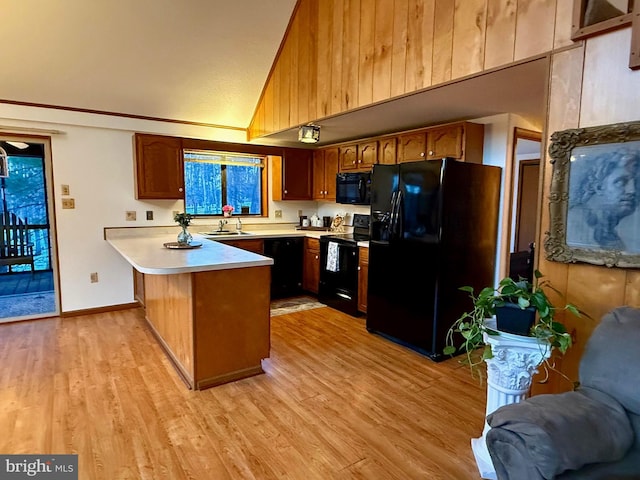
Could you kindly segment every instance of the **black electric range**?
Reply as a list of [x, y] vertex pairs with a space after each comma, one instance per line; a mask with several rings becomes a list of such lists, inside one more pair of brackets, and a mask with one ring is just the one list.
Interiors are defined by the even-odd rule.
[[358, 316], [358, 274], [359, 256], [358, 241], [369, 241], [369, 215], [354, 214], [353, 223], [353, 233], [326, 235], [320, 237], [320, 280], [318, 298], [320, 302], [354, 316]]
[[322, 236], [321, 239], [326, 242], [333, 241], [340, 243], [356, 243], [362, 241], [368, 241], [370, 237], [369, 231], [370, 221], [370, 216], [362, 214], [354, 214], [353, 221], [353, 233], [347, 233], [327, 235]]

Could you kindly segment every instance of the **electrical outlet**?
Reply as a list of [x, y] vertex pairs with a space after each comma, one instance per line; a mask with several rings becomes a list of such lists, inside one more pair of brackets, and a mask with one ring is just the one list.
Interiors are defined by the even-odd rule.
[[275, 210], [275, 218], [282, 218], [282, 210]]
[[149, 220], [153, 220], [153, 211], [146, 211], [146, 219]]
[[75, 207], [75, 202], [73, 198], [63, 198], [62, 201], [62, 208], [65, 209], [74, 209]]
[[98, 281], [98, 273], [96, 272], [94, 272], [90, 274], [90, 279], [91, 283], [97, 283]]
[[63, 184], [62, 186], [61, 184], [61, 194], [64, 195], [68, 195], [70, 194], [70, 190], [69, 185], [67, 185]]
[[136, 219], [136, 211], [126, 211], [126, 221], [135, 221]]

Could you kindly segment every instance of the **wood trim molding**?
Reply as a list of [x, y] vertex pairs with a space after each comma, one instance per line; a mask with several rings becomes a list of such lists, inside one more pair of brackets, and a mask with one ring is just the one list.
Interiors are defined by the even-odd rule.
[[85, 309], [62, 312], [58, 315], [62, 318], [66, 318], [78, 316], [95, 314], [108, 312], [117, 311], [140, 307], [139, 301], [129, 303], [113, 305], [101, 307]]

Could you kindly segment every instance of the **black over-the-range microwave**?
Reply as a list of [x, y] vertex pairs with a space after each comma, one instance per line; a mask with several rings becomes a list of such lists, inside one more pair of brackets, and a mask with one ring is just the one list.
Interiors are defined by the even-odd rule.
[[342, 204], [365, 205], [370, 205], [371, 172], [353, 172], [351, 173], [338, 173], [336, 177], [336, 202]]

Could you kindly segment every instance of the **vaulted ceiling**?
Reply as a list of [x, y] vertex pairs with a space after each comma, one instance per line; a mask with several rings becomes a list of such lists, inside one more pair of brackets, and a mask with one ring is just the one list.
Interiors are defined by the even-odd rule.
[[0, 31], [0, 100], [23, 102], [247, 128], [295, 5], [294, 0], [20, 0], [2, 2], [2, 27]]
[[[21, 0], [2, 3], [0, 101], [25, 103], [243, 128], [248, 126], [295, 6], [296, 0]], [[335, 142], [417, 127], [508, 112], [516, 113], [539, 125], [543, 124], [548, 58], [538, 58], [507, 69], [456, 81], [399, 99], [320, 120], [322, 144]], [[257, 140], [261, 143], [299, 146], [295, 127]]]

